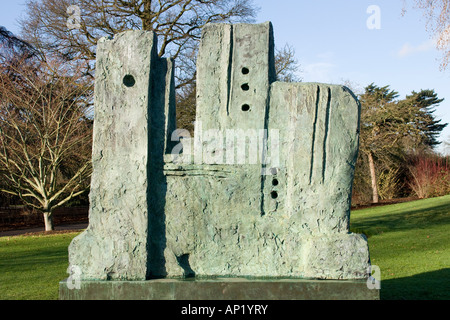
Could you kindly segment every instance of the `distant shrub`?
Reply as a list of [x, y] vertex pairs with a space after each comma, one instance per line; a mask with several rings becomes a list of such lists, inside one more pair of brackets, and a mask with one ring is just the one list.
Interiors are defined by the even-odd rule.
[[394, 168], [392, 169], [386, 170], [380, 173], [378, 177], [378, 191], [380, 198], [384, 200], [397, 198], [402, 187], [402, 184], [399, 177], [400, 168]]
[[415, 195], [420, 198], [425, 198], [442, 196], [450, 194], [450, 161], [449, 157], [444, 157], [433, 154], [417, 154], [409, 157], [408, 162], [409, 179], [407, 183]]

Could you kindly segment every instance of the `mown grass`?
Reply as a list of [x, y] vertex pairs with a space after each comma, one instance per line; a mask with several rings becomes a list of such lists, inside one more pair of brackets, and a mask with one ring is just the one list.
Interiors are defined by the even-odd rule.
[[68, 263], [68, 246], [73, 237], [78, 233], [68, 233], [66, 234], [50, 235], [28, 236], [4, 237], [0, 238], [0, 299], [5, 300], [49, 300], [58, 299], [58, 293], [59, 281], [68, 277], [67, 271]]
[[[366, 234], [368, 238], [372, 264], [380, 267], [382, 284], [381, 298], [386, 300], [395, 299], [433, 299], [450, 299], [450, 196], [353, 211], [351, 219], [351, 231]], [[26, 236], [0, 238], [0, 299], [23, 299], [44, 300], [57, 299], [59, 282], [67, 277], [68, 256], [67, 249], [70, 242], [78, 233], [69, 233], [56, 235]]]
[[450, 196], [442, 197], [353, 211], [351, 218], [351, 230], [354, 232], [367, 234], [372, 264], [379, 266], [381, 273], [381, 298], [385, 300], [396, 299], [414, 300], [421, 299], [433, 300], [442, 299], [450, 299]]

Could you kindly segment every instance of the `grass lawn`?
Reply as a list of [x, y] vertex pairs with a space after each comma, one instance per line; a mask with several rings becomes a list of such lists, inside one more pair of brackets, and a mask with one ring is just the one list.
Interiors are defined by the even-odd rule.
[[[372, 264], [380, 267], [382, 286], [381, 299], [450, 299], [450, 195], [445, 197], [430, 199], [353, 211], [351, 221], [351, 231], [365, 234], [369, 237], [369, 242]], [[57, 299], [59, 282], [67, 277], [67, 249], [70, 242], [78, 233], [58, 234], [59, 235], [6, 237], [0, 238], [0, 299]]]
[[392, 299], [433, 299], [450, 299], [450, 195], [443, 197], [353, 211], [351, 218], [351, 231], [364, 234], [368, 236], [372, 264], [379, 266], [381, 273], [381, 299], [387, 300]]
[[65, 234], [32, 236], [0, 237], [0, 299], [4, 300], [8, 299], [21, 300], [45, 300], [58, 299], [58, 294], [59, 282], [69, 276], [66, 272], [68, 265], [68, 246], [73, 237], [78, 233], [69, 233]]

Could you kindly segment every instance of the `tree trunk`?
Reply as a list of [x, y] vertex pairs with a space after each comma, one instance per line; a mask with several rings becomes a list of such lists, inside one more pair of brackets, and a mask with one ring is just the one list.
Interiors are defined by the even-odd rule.
[[370, 173], [371, 178], [372, 190], [372, 199], [373, 203], [377, 203], [379, 202], [379, 198], [377, 184], [376, 174], [375, 170], [375, 166], [373, 156], [371, 152], [368, 152], [368, 157]]
[[45, 228], [45, 231], [52, 231], [54, 230], [53, 219], [52, 211], [51, 210], [49, 211], [45, 211], [43, 212]]

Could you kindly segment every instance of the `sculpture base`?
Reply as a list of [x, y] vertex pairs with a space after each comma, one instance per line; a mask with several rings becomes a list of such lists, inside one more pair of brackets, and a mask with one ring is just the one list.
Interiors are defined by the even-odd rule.
[[64, 300], [380, 300], [380, 290], [368, 288], [366, 280], [315, 280], [293, 279], [254, 279], [232, 278], [219, 278], [217, 279], [196, 279], [189, 280], [163, 279], [144, 281], [82, 281], [77, 284], [79, 289], [70, 289], [66, 280], [60, 282], [59, 289], [59, 299]]

